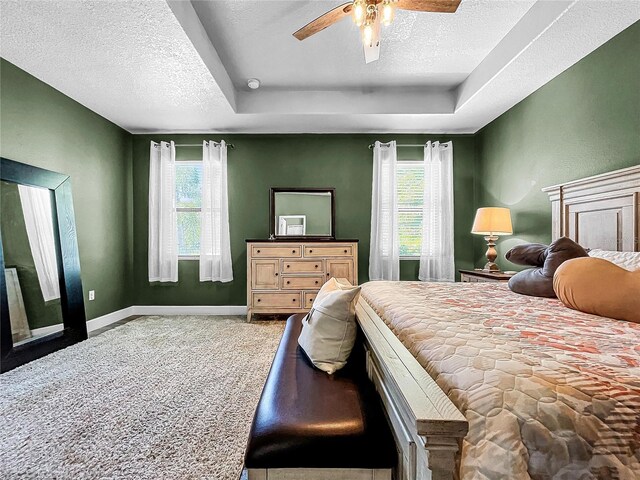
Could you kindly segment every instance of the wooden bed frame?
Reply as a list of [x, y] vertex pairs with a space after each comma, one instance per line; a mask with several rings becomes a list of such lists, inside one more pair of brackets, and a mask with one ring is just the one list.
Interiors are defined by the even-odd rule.
[[[418, 362], [362, 297], [356, 308], [357, 320], [364, 333], [367, 356], [367, 370], [381, 397], [395, 436], [399, 457], [396, 480], [449, 480], [454, 477], [459, 443], [468, 431], [468, 424], [465, 418]], [[588, 248], [623, 251], [639, 251], [640, 223], [640, 165], [549, 187], [542, 189], [549, 195], [552, 206], [552, 239], [568, 236]]]

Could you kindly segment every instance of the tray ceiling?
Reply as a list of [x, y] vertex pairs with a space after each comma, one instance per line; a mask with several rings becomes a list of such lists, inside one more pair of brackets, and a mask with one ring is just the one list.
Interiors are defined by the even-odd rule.
[[359, 30], [349, 17], [301, 42], [290, 35], [303, 25], [339, 4], [341, 0], [307, 2], [291, 1], [267, 1], [216, 2], [196, 0], [192, 4], [236, 87], [245, 88], [247, 78], [259, 77], [264, 88], [318, 90], [360, 89], [374, 87], [421, 87], [439, 85], [453, 88], [464, 80], [534, 4], [536, 0], [512, 0], [488, 2], [462, 1], [456, 14], [440, 14], [397, 10], [393, 24], [383, 28], [380, 61], [365, 65]]

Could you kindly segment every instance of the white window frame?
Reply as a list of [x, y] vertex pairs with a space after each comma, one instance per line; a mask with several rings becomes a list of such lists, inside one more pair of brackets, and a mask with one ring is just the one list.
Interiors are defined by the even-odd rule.
[[[404, 167], [414, 166], [417, 167], [424, 167], [424, 162], [420, 160], [398, 160], [397, 163], [398, 170]], [[413, 213], [418, 212], [422, 214], [423, 212], [423, 206], [421, 205], [420, 207], [404, 208], [400, 208], [398, 205], [398, 213], [405, 212], [409, 212]], [[411, 260], [415, 261], [420, 259], [420, 253], [414, 255], [401, 255], [399, 260]]]
[[[202, 160], [178, 160], [175, 162], [175, 166], [181, 165], [194, 166], [202, 164]], [[174, 209], [176, 213], [181, 212], [197, 212], [201, 213], [201, 207], [197, 208], [179, 207], [175, 206]], [[184, 260], [194, 261], [195, 260], [199, 260], [199, 255], [180, 255], [179, 253], [178, 258], [179, 261]], [[174, 196], [175, 198], [175, 191]]]

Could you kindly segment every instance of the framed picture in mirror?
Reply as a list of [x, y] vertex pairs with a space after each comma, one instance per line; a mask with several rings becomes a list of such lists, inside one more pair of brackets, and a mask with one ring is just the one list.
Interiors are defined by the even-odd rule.
[[6, 159], [0, 158], [0, 199], [2, 206], [0, 217], [0, 371], [5, 372], [30, 361], [87, 338], [86, 321], [70, 180], [69, 176]]
[[270, 192], [270, 238], [279, 239], [335, 240], [335, 188], [271, 187]]

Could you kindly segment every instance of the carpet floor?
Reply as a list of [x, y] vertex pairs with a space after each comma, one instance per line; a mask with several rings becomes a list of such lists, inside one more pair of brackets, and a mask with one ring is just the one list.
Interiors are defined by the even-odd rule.
[[238, 479], [242, 468], [243, 455], [253, 413], [284, 327], [284, 322], [244, 322], [243, 317], [151, 316], [137, 319], [0, 376], [0, 478], [5, 479]]

